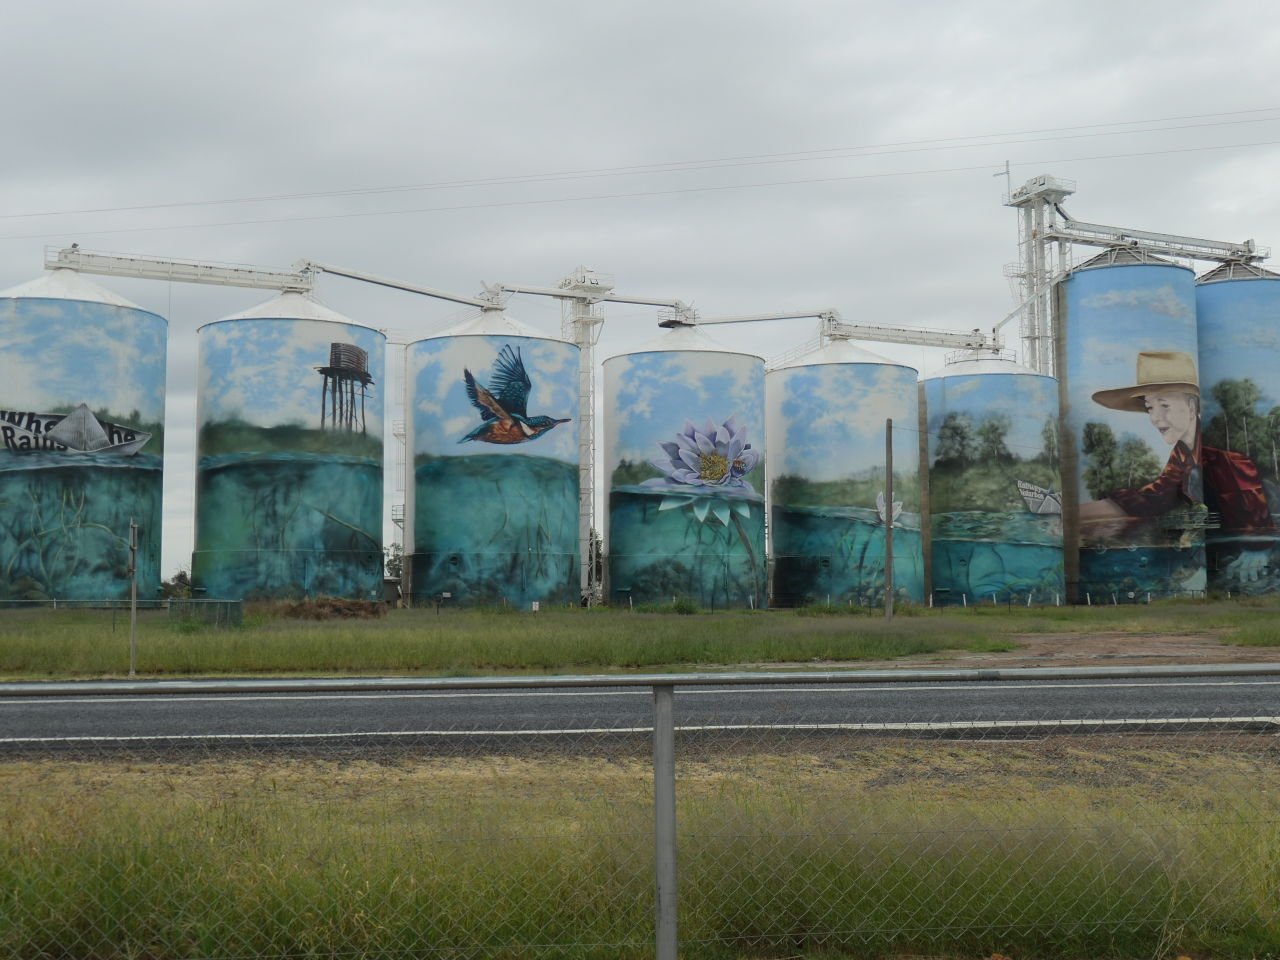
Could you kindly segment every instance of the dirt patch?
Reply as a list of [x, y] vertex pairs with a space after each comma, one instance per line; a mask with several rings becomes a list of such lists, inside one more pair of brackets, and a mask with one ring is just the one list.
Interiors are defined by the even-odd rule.
[[[1237, 646], [1221, 643], [1222, 632], [1171, 635], [1125, 631], [1098, 631], [1087, 633], [1036, 633], [1011, 636], [1019, 648], [1003, 652], [944, 651], [940, 653], [879, 661], [824, 662], [822, 668], [878, 669], [899, 667], [906, 669], [940, 666], [962, 669], [979, 668], [1123, 666], [1132, 665], [1269, 663], [1280, 661], [1280, 650], [1273, 648]], [[781, 664], [780, 666], [813, 669], [814, 664]]]

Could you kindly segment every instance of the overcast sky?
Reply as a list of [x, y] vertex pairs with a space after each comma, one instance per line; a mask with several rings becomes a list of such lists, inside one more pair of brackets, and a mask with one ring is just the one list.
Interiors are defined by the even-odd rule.
[[[1066, 208], [1079, 219], [1280, 246], [1280, 22], [1273, 5], [1130, 2], [667, 2], [351, 2], [69, 3], [8, 5], [0, 48], [5, 130], [0, 186], [0, 289], [38, 276], [45, 244], [283, 267], [304, 256], [473, 295], [485, 280], [553, 285], [580, 262], [614, 275], [620, 291], [684, 298], [707, 315], [836, 305], [849, 320], [963, 329], [990, 325], [1014, 306], [1002, 268], [1017, 257], [1015, 215], [1001, 205], [1008, 159], [1014, 185], [1045, 171], [1080, 184]], [[164, 574], [187, 565], [192, 544], [196, 326], [267, 299], [267, 293], [103, 278], [97, 281], [170, 319]], [[326, 277], [317, 298], [362, 323], [418, 336], [458, 319], [457, 306]], [[714, 331], [768, 357], [813, 337], [810, 320]], [[656, 333], [651, 310], [610, 308], [600, 353], [618, 353]], [[559, 328], [556, 304], [520, 297], [510, 312], [551, 334]], [[943, 351], [871, 346], [929, 372], [942, 365]]]

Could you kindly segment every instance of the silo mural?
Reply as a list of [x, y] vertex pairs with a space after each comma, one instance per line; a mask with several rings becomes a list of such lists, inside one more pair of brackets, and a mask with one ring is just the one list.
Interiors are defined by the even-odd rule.
[[758, 357], [720, 351], [698, 331], [685, 328], [667, 332], [650, 350], [613, 357], [604, 363], [604, 470], [609, 483], [607, 540], [610, 602], [663, 603], [685, 598], [707, 608], [758, 607], [764, 605], [767, 573], [764, 549], [764, 444], [763, 361]]
[[[897, 599], [923, 600], [923, 564], [921, 552], [917, 370], [888, 361], [845, 342], [834, 343], [766, 375], [773, 566], [772, 600], [775, 604], [794, 605], [816, 602], [859, 606], [880, 604], [884, 601], [886, 524], [894, 511], [894, 592]], [[886, 418], [894, 421], [894, 474], [892, 506], [885, 500]]]
[[300, 294], [288, 293], [243, 313], [200, 327], [196, 534], [192, 581], [204, 596], [237, 599], [291, 598], [322, 595], [354, 599], [379, 600], [382, 592], [383, 399], [385, 340], [381, 333], [357, 324]]
[[932, 568], [932, 585], [936, 602], [944, 604], [1021, 601], [1056, 603], [1063, 597], [1062, 507], [1057, 380], [1006, 360], [976, 357], [949, 364], [942, 373], [925, 380], [927, 414]]
[[1065, 336], [1065, 377], [1060, 393], [1066, 430], [1063, 440], [1064, 501], [1071, 501], [1076, 538], [1068, 525], [1067, 586], [1076, 585], [1078, 600], [1104, 601], [1202, 593], [1206, 589], [1204, 535], [1207, 518], [1200, 465], [1199, 399], [1194, 281], [1191, 271], [1159, 260], [1142, 260], [1134, 253], [1118, 249], [1102, 254], [1073, 271], [1059, 289], [1060, 336]]
[[160, 582], [161, 512], [167, 324], [165, 320], [72, 273], [60, 270], [0, 294], [0, 525], [0, 600], [121, 599], [130, 596], [129, 551], [131, 519], [138, 524], [138, 598], [155, 599]]
[[540, 335], [536, 330], [490, 312], [438, 337], [415, 342], [409, 348], [413, 482], [410, 559], [411, 593], [420, 602], [448, 595], [452, 604], [578, 603], [579, 595], [577, 394], [578, 347]]
[[1196, 289], [1203, 430], [1202, 456], [1206, 504], [1218, 523], [1208, 531], [1208, 580], [1210, 588], [1224, 593], [1263, 594], [1280, 592], [1280, 559], [1275, 515], [1280, 509], [1280, 337], [1280, 275], [1242, 264], [1227, 264], [1202, 277]]

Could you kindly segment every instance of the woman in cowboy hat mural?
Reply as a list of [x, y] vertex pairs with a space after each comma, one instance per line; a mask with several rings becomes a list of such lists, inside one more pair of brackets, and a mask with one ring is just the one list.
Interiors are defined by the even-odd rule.
[[[1162, 438], [1172, 448], [1166, 465], [1155, 480], [1138, 488], [1112, 490], [1106, 498], [1080, 504], [1080, 520], [1104, 535], [1115, 531], [1121, 520], [1159, 516], [1177, 507], [1206, 503], [1209, 509], [1221, 515], [1224, 528], [1268, 532], [1275, 530], [1257, 465], [1240, 453], [1201, 446], [1200, 432], [1200, 396], [1194, 359], [1183, 351], [1146, 351], [1138, 354], [1136, 384], [1095, 392], [1092, 400], [1110, 409], [1146, 413]], [[1258, 556], [1241, 558], [1262, 562]]]

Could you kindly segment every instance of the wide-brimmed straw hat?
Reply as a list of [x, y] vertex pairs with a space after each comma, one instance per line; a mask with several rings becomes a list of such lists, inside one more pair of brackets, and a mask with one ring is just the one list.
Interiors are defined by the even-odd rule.
[[1145, 412], [1144, 396], [1153, 391], [1178, 390], [1199, 395], [1198, 378], [1194, 360], [1189, 353], [1175, 351], [1145, 351], [1139, 353], [1137, 359], [1137, 383], [1132, 386], [1098, 391], [1091, 396], [1094, 401], [1111, 409], [1136, 412]]

